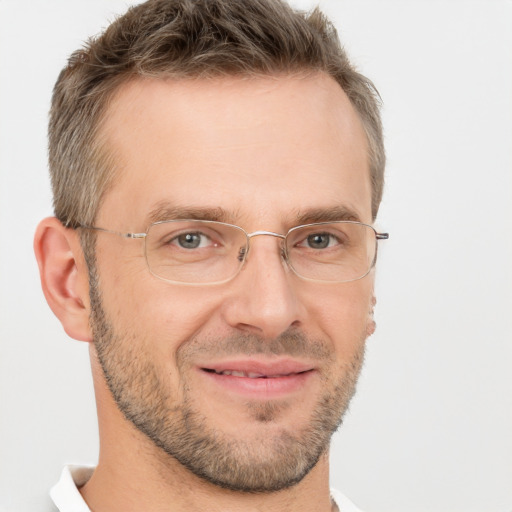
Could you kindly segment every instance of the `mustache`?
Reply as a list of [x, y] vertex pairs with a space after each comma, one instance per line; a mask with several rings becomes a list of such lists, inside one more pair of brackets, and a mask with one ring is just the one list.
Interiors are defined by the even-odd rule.
[[182, 361], [192, 359], [195, 355], [200, 355], [204, 358], [209, 356], [213, 357], [242, 355], [247, 356], [287, 356], [309, 358], [317, 360], [334, 360], [334, 354], [332, 349], [325, 341], [317, 339], [311, 339], [304, 333], [300, 331], [286, 331], [276, 338], [266, 339], [255, 334], [239, 333], [226, 337], [194, 337], [180, 347], [177, 352], [177, 359]]

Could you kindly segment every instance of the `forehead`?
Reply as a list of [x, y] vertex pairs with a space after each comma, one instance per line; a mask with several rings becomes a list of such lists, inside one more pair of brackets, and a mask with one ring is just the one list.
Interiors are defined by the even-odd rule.
[[261, 223], [293, 223], [293, 217], [306, 211], [340, 207], [354, 212], [357, 217], [366, 222], [371, 220], [371, 198], [366, 139], [359, 117], [339, 85], [328, 76], [319, 73], [306, 76], [274, 76], [245, 78], [229, 77], [211, 79], [177, 80], [139, 79], [121, 86], [109, 107], [102, 131], [116, 163], [116, 178], [99, 211], [99, 219], [120, 228], [141, 229], [154, 219], [155, 211], [222, 209], [232, 222], [251, 223], [256, 219]]

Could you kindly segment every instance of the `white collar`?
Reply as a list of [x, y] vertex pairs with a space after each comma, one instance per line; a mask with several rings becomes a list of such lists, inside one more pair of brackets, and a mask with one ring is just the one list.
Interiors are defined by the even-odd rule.
[[[77, 466], [72, 465], [65, 466], [58, 482], [51, 490], [50, 495], [54, 502], [60, 512], [91, 512], [89, 508], [79, 492], [78, 488], [84, 485], [90, 478], [94, 470], [93, 466]], [[331, 489], [331, 495], [341, 512], [362, 512], [347, 497], [337, 490]]]
[[60, 478], [56, 485], [51, 488], [50, 496], [60, 512], [90, 512], [90, 510], [80, 493], [78, 489], [88, 481], [94, 470], [94, 466], [78, 466], [70, 465], [64, 467]]

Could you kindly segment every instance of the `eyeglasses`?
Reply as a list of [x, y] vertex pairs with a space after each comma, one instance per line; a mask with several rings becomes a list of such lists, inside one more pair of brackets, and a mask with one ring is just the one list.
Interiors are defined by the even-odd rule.
[[370, 225], [352, 221], [322, 222], [292, 227], [286, 235], [267, 231], [247, 232], [238, 226], [215, 221], [181, 219], [156, 222], [150, 225], [146, 233], [123, 233], [92, 226], [79, 226], [85, 229], [91, 229], [132, 239], [144, 239], [144, 251], [149, 270], [154, 276], [170, 283], [194, 285], [222, 284], [234, 278], [241, 270], [248, 258], [251, 239], [258, 236], [271, 236], [281, 239], [281, 255], [293, 272], [301, 278], [312, 281], [340, 283], [354, 281], [365, 277], [375, 265], [377, 254], [377, 241], [390, 238], [388, 233], [379, 233]]

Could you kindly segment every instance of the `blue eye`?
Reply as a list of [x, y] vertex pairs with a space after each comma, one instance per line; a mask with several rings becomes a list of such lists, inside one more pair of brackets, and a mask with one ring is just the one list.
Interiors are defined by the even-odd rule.
[[306, 240], [308, 246], [314, 249], [323, 249], [329, 247], [332, 237], [332, 235], [325, 233], [314, 233], [316, 234], [309, 235]]
[[340, 244], [339, 238], [332, 234], [324, 232], [325, 233], [313, 233], [308, 235], [299, 245], [307, 248], [319, 250], [324, 249], [335, 246]]
[[199, 232], [187, 232], [179, 235], [170, 241], [177, 244], [184, 249], [195, 249], [205, 247], [209, 245], [210, 239], [205, 235]]

